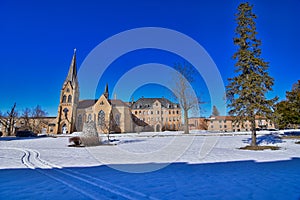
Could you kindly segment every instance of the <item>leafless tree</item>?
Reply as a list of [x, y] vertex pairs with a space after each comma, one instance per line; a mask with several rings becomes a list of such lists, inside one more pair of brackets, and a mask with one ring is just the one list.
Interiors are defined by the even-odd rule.
[[30, 126], [31, 110], [32, 109], [26, 108], [25, 108], [22, 113], [21, 116], [21, 118], [24, 120], [24, 124], [22, 126], [24, 127], [21, 127], [21, 128], [25, 127], [23, 128], [30, 128], [31, 130]]
[[115, 130], [117, 126], [113, 117], [113, 115], [111, 112], [108, 120], [104, 120], [106, 121], [104, 123], [100, 124], [100, 128], [102, 132], [102, 133], [106, 134], [108, 141], [109, 144], [111, 140], [110, 139], [110, 135], [114, 130], [115, 132]]
[[9, 136], [13, 135], [15, 130], [15, 126], [16, 120], [18, 116], [18, 112], [16, 110], [16, 103], [14, 103], [14, 104], [10, 111], [6, 111], [8, 112], [5, 114], [0, 113], [0, 122], [5, 129], [6, 135]]
[[46, 123], [44, 119], [47, 115], [47, 113], [46, 111], [42, 109], [40, 105], [38, 105], [32, 109], [26, 107], [21, 116], [23, 118], [24, 122], [23, 127], [27, 129], [28, 128], [34, 132], [40, 132], [42, 125]]
[[190, 85], [194, 80], [193, 74], [194, 76], [195, 72], [194, 67], [187, 63], [181, 64], [180, 63], [175, 65], [176, 72], [174, 78], [173, 77], [174, 85], [173, 92], [183, 112], [183, 117], [184, 133], [187, 134], [189, 133], [189, 125], [188, 121], [189, 115], [189, 111], [196, 111], [200, 109], [199, 106], [201, 102], [199, 97], [195, 96], [195, 92], [193, 90], [190, 86]]
[[175, 97], [178, 101], [183, 112], [183, 117], [184, 133], [187, 134], [189, 133], [189, 128], [188, 121], [189, 111], [195, 111], [200, 109], [199, 105], [202, 103], [199, 97], [195, 96], [195, 92], [193, 90], [190, 86], [190, 83], [194, 82], [194, 77], [192, 76], [196, 73], [194, 69], [191, 65], [186, 63], [182, 64], [181, 65], [180, 63], [175, 65], [174, 69], [178, 70], [173, 79], [174, 83], [173, 94], [174, 92]]
[[48, 116], [46, 111], [42, 109], [40, 105], [38, 105], [32, 109], [32, 116], [31, 116], [33, 120], [33, 131], [38, 132], [42, 131], [41, 130], [41, 126], [46, 123], [44, 119], [44, 117]]

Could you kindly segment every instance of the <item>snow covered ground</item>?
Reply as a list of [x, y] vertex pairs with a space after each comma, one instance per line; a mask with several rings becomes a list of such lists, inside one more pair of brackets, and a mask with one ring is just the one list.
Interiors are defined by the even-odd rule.
[[295, 143], [295, 139], [281, 139], [267, 132], [260, 132], [258, 136], [258, 142], [262, 144], [278, 146], [281, 150], [250, 151], [237, 149], [250, 143], [250, 133], [210, 133], [195, 131], [188, 135], [183, 135], [178, 132], [127, 134], [114, 135], [110, 138], [114, 140], [111, 145], [103, 145], [95, 147], [84, 147], [80, 148], [68, 147], [68, 137], [14, 138], [0, 138], [0, 199], [300, 199], [300, 145]]

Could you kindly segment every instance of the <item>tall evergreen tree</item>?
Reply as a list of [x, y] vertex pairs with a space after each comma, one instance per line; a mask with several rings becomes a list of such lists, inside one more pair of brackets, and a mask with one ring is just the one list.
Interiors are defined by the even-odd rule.
[[271, 91], [274, 83], [274, 78], [270, 77], [267, 71], [269, 67], [269, 63], [264, 61], [261, 57], [261, 40], [256, 38], [257, 33], [255, 20], [257, 17], [252, 11], [253, 6], [248, 3], [242, 3], [238, 6], [238, 10], [236, 17], [237, 26], [235, 30], [236, 37], [234, 39], [234, 43], [238, 48], [237, 52], [232, 57], [236, 60], [235, 67], [236, 76], [228, 79], [229, 83], [227, 87], [227, 96], [229, 103], [228, 107], [230, 108], [229, 114], [235, 116], [238, 123], [247, 120], [251, 123], [252, 137], [251, 146], [256, 146], [256, 127], [255, 116], [265, 116], [270, 117], [272, 112], [273, 106], [277, 98], [269, 100], [265, 96], [268, 91]]

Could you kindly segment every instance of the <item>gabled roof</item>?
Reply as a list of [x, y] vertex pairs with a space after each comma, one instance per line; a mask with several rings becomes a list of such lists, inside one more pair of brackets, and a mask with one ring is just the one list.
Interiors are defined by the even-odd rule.
[[171, 101], [165, 98], [141, 98], [139, 99], [131, 105], [131, 108], [134, 109], [146, 109], [151, 108], [155, 101], [159, 101], [161, 103], [162, 107], [169, 108], [174, 108], [174, 104], [175, 105], [179, 107], [179, 104], [171, 102]]
[[211, 120], [232, 120], [235, 118], [232, 116], [211, 116], [211, 117], [207, 119]]
[[76, 108], [82, 109], [90, 107], [94, 105], [97, 101], [97, 99], [90, 99], [86, 100], [80, 100], [78, 104], [78, 107]]
[[[89, 99], [87, 100], [80, 100], [78, 106], [79, 109], [84, 109], [95, 105], [95, 103], [99, 100], [97, 99]], [[117, 99], [113, 99], [115, 100], [109, 100], [108, 102], [113, 105], [116, 106], [122, 107], [120, 106], [128, 107], [128, 105], [122, 101]]]
[[109, 100], [110, 104], [112, 104], [114, 106], [119, 106], [122, 107], [120, 106], [127, 107], [129, 106], [124, 102], [118, 99], [111, 99], [113, 100]]

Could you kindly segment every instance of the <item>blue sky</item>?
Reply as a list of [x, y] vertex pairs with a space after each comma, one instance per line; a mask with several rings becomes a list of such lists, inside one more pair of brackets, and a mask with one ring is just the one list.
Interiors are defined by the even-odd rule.
[[[56, 115], [60, 92], [70, 64], [74, 48], [77, 48], [77, 58], [78, 68], [90, 52], [100, 43], [110, 37], [123, 31], [141, 27], [161, 27], [176, 30], [192, 38], [204, 47], [219, 69], [225, 85], [227, 84], [227, 78], [234, 76], [234, 62], [232, 56], [236, 49], [233, 45], [234, 30], [235, 26], [234, 16], [237, 6], [241, 1], [234, 0], [230, 1], [216, 0], [209, 1], [169, 0], [156, 0], [146, 1], [131, 0], [125, 1], [119, 0], [87, 1], [59, 1], [55, 0], [47, 1], [27, 1], [1, 0], [0, 5], [0, 62], [1, 74], [0, 83], [1, 87], [0, 110], [3, 112], [7, 110], [16, 102], [19, 111], [25, 108], [40, 105], [52, 116]], [[300, 47], [300, 0], [275, 1], [267, 0], [249, 0], [250, 4], [254, 4], [254, 12], [258, 15], [257, 24], [258, 38], [262, 40], [262, 57], [270, 63], [269, 74], [275, 78], [274, 91], [267, 95], [273, 98], [276, 94], [283, 100], [285, 96], [285, 91], [290, 90], [293, 84], [299, 79], [300, 69], [299, 65]], [[113, 86], [119, 77], [134, 66], [152, 62], [161, 63], [171, 66], [184, 59], [170, 53], [157, 50], [139, 50], [122, 56], [110, 65], [105, 74], [100, 81], [97, 95], [103, 91], [106, 82]], [[167, 91], [156, 86], [152, 87], [148, 85], [141, 88], [134, 94], [135, 98], [141, 97], [168, 96]], [[204, 116], [210, 114], [210, 99], [205, 85], [199, 76], [197, 80], [201, 86], [195, 89], [206, 103]], [[123, 66], [122, 70], [114, 71], [114, 66]]]

